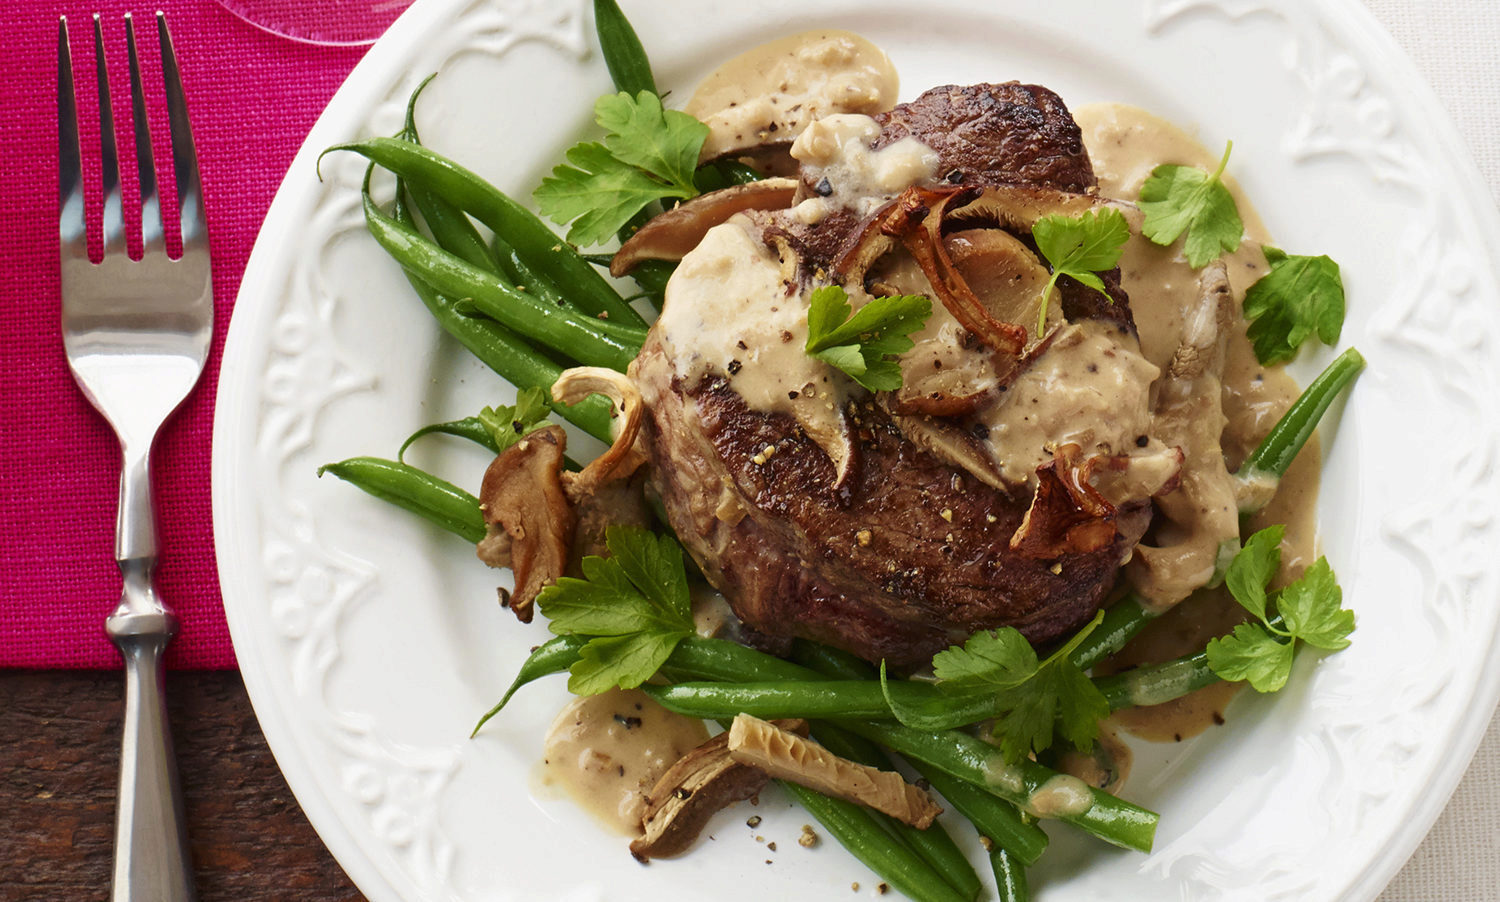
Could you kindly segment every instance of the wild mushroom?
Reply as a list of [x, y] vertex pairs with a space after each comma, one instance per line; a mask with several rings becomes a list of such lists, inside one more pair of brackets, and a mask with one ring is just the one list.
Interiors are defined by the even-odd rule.
[[746, 714], [738, 714], [728, 732], [728, 751], [733, 760], [756, 767], [774, 777], [787, 780], [823, 793], [865, 805], [920, 829], [926, 829], [942, 810], [920, 789], [906, 782], [899, 774], [870, 767], [835, 755], [819, 745], [774, 724]]
[[626, 374], [602, 367], [576, 367], [564, 371], [553, 385], [552, 395], [555, 402], [574, 405], [593, 393], [609, 398], [611, 405], [613, 443], [609, 448], [577, 473], [564, 474], [562, 480], [569, 500], [575, 503], [591, 495], [605, 482], [629, 477], [647, 458], [635, 445], [644, 409], [639, 389]]
[[735, 214], [749, 210], [775, 210], [789, 207], [796, 192], [797, 181], [787, 178], [772, 178], [710, 192], [689, 200], [653, 218], [625, 241], [611, 260], [610, 274], [622, 278], [644, 260], [678, 261], [699, 244], [709, 229], [724, 222]]
[[[662, 776], [649, 793], [642, 821], [643, 836], [631, 842], [630, 851], [639, 861], [680, 855], [691, 847], [712, 815], [731, 804], [757, 795], [770, 778], [765, 771], [733, 760], [727, 748], [729, 733], [720, 733], [677, 760]], [[806, 732], [806, 721], [784, 720], [775, 722], [785, 730]]]
[[1042, 560], [1054, 559], [1069, 553], [1088, 553], [1107, 546], [1116, 537], [1116, 508], [1090, 484], [1080, 458], [1081, 450], [1077, 444], [1065, 444], [1056, 449], [1053, 459], [1036, 468], [1037, 483], [1032, 503], [1010, 541], [1011, 549], [1025, 556]]
[[[900, 413], [952, 418], [973, 413], [1003, 384], [1002, 376], [1010, 372], [1013, 364], [1007, 360], [997, 369], [996, 356], [972, 353], [977, 340], [944, 306], [934, 310], [922, 330], [913, 335], [914, 347], [901, 356], [903, 384], [890, 398], [890, 406]], [[1035, 322], [1048, 273], [1031, 250], [1010, 234], [1000, 229], [970, 229], [942, 237], [943, 248], [953, 265], [979, 301], [997, 320], [1017, 324]], [[919, 276], [910, 291], [926, 290], [926, 277]], [[1034, 341], [1026, 354], [1034, 356], [1042, 347]], [[880, 289], [880, 273], [875, 287]]]
[[540, 590], [564, 574], [577, 519], [565, 493], [560, 477], [567, 436], [559, 426], [550, 426], [527, 435], [495, 458], [485, 472], [479, 495], [489, 533], [478, 545], [477, 554], [490, 566], [512, 568], [515, 588], [508, 593], [501, 589], [501, 602], [508, 605], [522, 622], [531, 621], [533, 603]]
[[1235, 305], [1222, 260], [1204, 269], [1199, 278], [1199, 301], [1186, 315], [1182, 338], [1157, 392], [1158, 401], [1152, 413], [1152, 431], [1168, 444], [1180, 448], [1184, 456], [1179, 488], [1156, 502], [1164, 524], [1157, 531], [1158, 545], [1139, 545], [1129, 565], [1131, 577], [1141, 595], [1158, 608], [1171, 607], [1208, 581], [1238, 547], [1239, 531], [1236, 481], [1226, 468], [1220, 440], [1226, 420], [1223, 412], [1221, 380], [1229, 322], [1233, 319]]

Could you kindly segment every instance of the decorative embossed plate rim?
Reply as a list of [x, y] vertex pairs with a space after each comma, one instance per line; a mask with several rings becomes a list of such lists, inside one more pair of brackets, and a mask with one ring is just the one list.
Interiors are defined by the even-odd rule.
[[[1354, 647], [1330, 659], [1303, 658], [1284, 698], [1238, 700], [1227, 728], [1177, 746], [1140, 748], [1130, 795], [1165, 814], [1153, 855], [1125, 855], [1054, 832], [1054, 848], [1033, 876], [1039, 899], [1371, 899], [1420, 840], [1458, 781], [1500, 693], [1497, 588], [1489, 553], [1496, 539], [1497, 363], [1500, 221], [1455, 131], [1402, 54], [1354, 0], [1143, 0], [1105, 4], [1082, 0], [979, 10], [959, 0], [924, 4], [920, 17], [896, 2], [773, 0], [748, 8], [625, 1], [667, 85], [688, 85], [734, 48], [800, 28], [834, 25], [864, 32], [891, 51], [910, 96], [928, 84], [1017, 77], [1050, 85], [1071, 102], [1124, 99], [1196, 128], [1209, 145], [1234, 137], [1237, 174], [1286, 248], [1335, 256], [1344, 266], [1352, 310], [1343, 340], [1363, 349], [1372, 367], [1325, 439], [1326, 475], [1320, 514], [1326, 547], [1362, 620]], [[312, 477], [317, 464], [361, 453], [390, 453], [412, 427], [497, 401], [497, 381], [439, 337], [394, 270], [359, 232], [357, 159], [330, 156], [314, 178], [316, 152], [342, 139], [395, 131], [406, 91], [428, 72], [442, 70], [423, 105], [424, 138], [522, 196], [587, 124], [587, 100], [607, 88], [582, 0], [420, 0], [365, 57], [322, 116], [277, 194], [243, 280], [219, 381], [214, 463], [215, 528], [224, 598], [243, 674], [273, 751], [314, 826], [361, 889], [374, 899], [693, 899], [709, 879], [723, 899], [816, 899], [870, 877], [839, 851], [803, 853], [791, 842], [803, 818], [772, 797], [761, 803], [766, 838], [784, 840], [773, 862], [732, 812], [713, 826], [718, 841], [686, 859], [642, 869], [568, 805], [534, 791], [526, 775], [562, 689], [532, 686], [480, 740], [463, 739], [541, 629], [522, 630], [489, 602], [493, 579], [462, 548], [350, 489]], [[443, 472], [476, 472], [482, 461], [462, 450], [432, 448], [419, 461]], [[1328, 358], [1324, 353], [1302, 362], [1304, 376]]]

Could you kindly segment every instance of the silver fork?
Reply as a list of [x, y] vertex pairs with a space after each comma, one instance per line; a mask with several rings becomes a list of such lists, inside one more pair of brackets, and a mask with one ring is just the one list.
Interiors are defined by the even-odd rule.
[[59, 155], [62, 330], [69, 366], [82, 391], [115, 429], [123, 454], [114, 554], [123, 578], [122, 600], [106, 621], [106, 631], [122, 653], [127, 678], [112, 899], [175, 902], [194, 899], [182, 804], [162, 690], [164, 650], [177, 628], [177, 618], [157, 597], [153, 584], [157, 544], [150, 478], [150, 453], [159, 426], [192, 390], [203, 368], [212, 330], [212, 285], [198, 171], [177, 64], [163, 14], [156, 13], [184, 253], [175, 261], [167, 253], [133, 23], [126, 15], [133, 118], [142, 211], [143, 259], [134, 262], [127, 254], [120, 179], [100, 17], [93, 16], [100, 117], [100, 145], [103, 197], [103, 258], [97, 265], [89, 259], [76, 106], [66, 18], [59, 22]]

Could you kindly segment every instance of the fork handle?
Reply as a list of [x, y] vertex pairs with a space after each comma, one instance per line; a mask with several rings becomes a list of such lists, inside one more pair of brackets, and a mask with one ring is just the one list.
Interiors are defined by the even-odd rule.
[[[168, 611], [152, 613], [124, 612], [107, 618], [106, 630], [124, 658], [126, 694], [111, 897], [114, 902], [190, 902], [195, 898], [185, 826], [184, 812], [163, 693], [164, 651], [177, 626], [176, 618]], [[149, 592], [149, 573], [126, 574], [127, 592], [134, 577], [143, 579]]]

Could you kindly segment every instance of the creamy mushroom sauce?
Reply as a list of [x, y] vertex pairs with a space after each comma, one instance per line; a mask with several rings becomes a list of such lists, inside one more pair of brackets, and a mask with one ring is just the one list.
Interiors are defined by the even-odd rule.
[[808, 335], [808, 302], [798, 291], [792, 274], [784, 272], [776, 256], [741, 216], [711, 229], [700, 244], [682, 260], [667, 287], [663, 309], [654, 327], [671, 354], [677, 376], [689, 387], [711, 373], [724, 376], [752, 409], [790, 413], [808, 434], [825, 449], [840, 447], [845, 428], [841, 411], [853, 385], [845, 374], [809, 356], [804, 350]]
[[756, 47], [722, 65], [701, 83], [684, 109], [709, 125], [710, 131], [700, 158], [707, 161], [737, 149], [770, 142], [789, 141], [809, 122], [831, 114], [876, 112], [890, 108], [896, 101], [899, 79], [887, 55], [866, 39], [846, 31], [818, 30], [793, 35]]
[[793, 212], [806, 224], [818, 223], [834, 209], [845, 208], [862, 217], [871, 213], [910, 186], [932, 184], [935, 179], [939, 158], [936, 152], [910, 135], [874, 151], [869, 146], [880, 134], [882, 128], [871, 116], [858, 114], [838, 114], [809, 123], [790, 147], [791, 156], [802, 165], [801, 172], [806, 183], [816, 186], [817, 196], [802, 201]]
[[[1135, 202], [1150, 170], [1163, 163], [1187, 164], [1213, 171], [1221, 153], [1209, 150], [1179, 128], [1139, 108], [1117, 104], [1093, 104], [1074, 109], [1104, 196]], [[1144, 356], [1159, 368], [1168, 365], [1184, 327], [1184, 314], [1198, 294], [1197, 274], [1172, 247], [1162, 248], [1133, 233], [1121, 260], [1122, 284], [1131, 300]], [[1222, 380], [1222, 396], [1227, 422], [1221, 439], [1231, 471], [1253, 448], [1300, 393], [1296, 383], [1278, 367], [1260, 366], [1245, 335], [1246, 322], [1237, 314], [1231, 327]], [[1244, 617], [1240, 608], [1223, 588], [1199, 592], [1152, 623], [1128, 648], [1101, 668], [1101, 672], [1167, 660], [1202, 649], [1210, 638], [1227, 633]], [[1315, 509], [1321, 455], [1315, 438], [1296, 459], [1269, 505], [1250, 520], [1251, 531], [1278, 522], [1286, 526], [1278, 584], [1292, 580], [1315, 559]], [[1118, 712], [1112, 718], [1131, 734], [1155, 741], [1181, 741], [1223, 720], [1224, 707], [1242, 684], [1216, 684], [1173, 703]], [[1267, 271], [1261, 248], [1270, 238], [1253, 205], [1232, 178], [1225, 178], [1246, 228], [1246, 242], [1225, 260], [1237, 312], [1241, 309], [1245, 290]]]
[[674, 761], [709, 738], [703, 721], [670, 713], [638, 690], [613, 690], [598, 695], [577, 697], [558, 714], [546, 738], [543, 759], [536, 778], [543, 787], [559, 789], [599, 821], [626, 835], [639, 836], [648, 792]]

